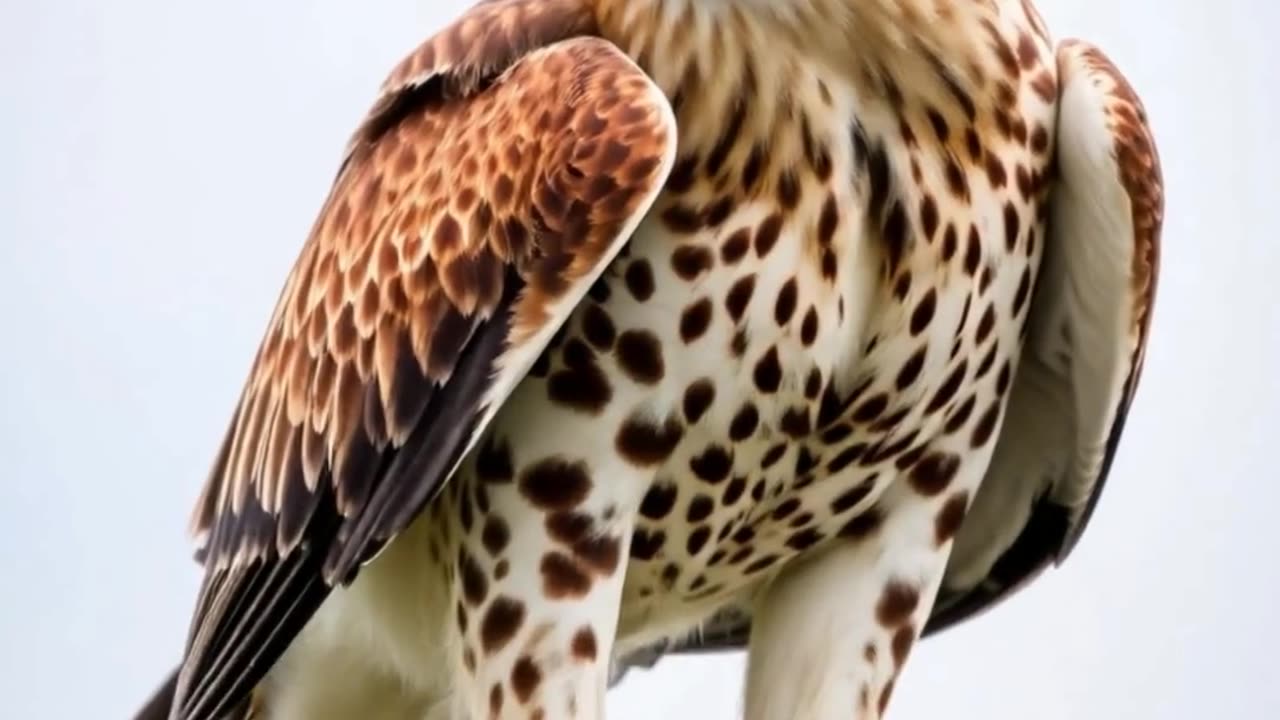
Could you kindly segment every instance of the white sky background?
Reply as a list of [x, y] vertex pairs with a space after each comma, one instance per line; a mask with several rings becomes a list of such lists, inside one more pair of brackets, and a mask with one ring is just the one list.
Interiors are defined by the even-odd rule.
[[[275, 297], [335, 172], [342, 146], [392, 63], [465, 4], [408, 0], [179, 3], [168, 0], [0, 1], [0, 497], [0, 718], [127, 717], [178, 657], [198, 579], [184, 534], [186, 517], [221, 437]], [[1280, 264], [1279, 54], [1274, 40], [1280, 6], [1268, 0], [1039, 0], [1054, 33], [1096, 40], [1117, 60], [1145, 98], [1162, 152], [1168, 191], [1162, 278], [1144, 383], [1100, 511], [1071, 561], [990, 615], [918, 646], [895, 694], [892, 718], [1179, 719], [1280, 717], [1276, 651], [1280, 644], [1280, 544], [1276, 532], [1280, 503], [1280, 315], [1274, 307]], [[655, 672], [633, 674], [610, 698], [611, 719], [677, 717], [729, 720], [740, 712], [741, 657], [664, 661]]]

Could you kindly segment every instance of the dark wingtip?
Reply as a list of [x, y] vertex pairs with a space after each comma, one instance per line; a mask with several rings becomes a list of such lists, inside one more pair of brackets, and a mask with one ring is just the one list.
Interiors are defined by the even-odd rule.
[[1126, 423], [1128, 416], [1129, 405], [1136, 386], [1140, 366], [1135, 363], [1124, 384], [1112, 427], [1107, 439], [1103, 460], [1094, 489], [1079, 516], [1062, 537], [1055, 555], [1055, 561], [1058, 565], [1065, 561], [1075, 548], [1094, 513], [1110, 473]]
[[169, 720], [177, 683], [177, 669], [175, 668], [168, 675], [166, 679], [134, 717], [134, 720]]
[[977, 616], [991, 609], [1030, 582], [1054, 561], [1057, 552], [1070, 530], [1070, 512], [1066, 507], [1043, 499], [1034, 507], [1025, 527], [1012, 544], [998, 559], [990, 570], [987, 580], [935, 610], [926, 625], [921, 637], [929, 637]]

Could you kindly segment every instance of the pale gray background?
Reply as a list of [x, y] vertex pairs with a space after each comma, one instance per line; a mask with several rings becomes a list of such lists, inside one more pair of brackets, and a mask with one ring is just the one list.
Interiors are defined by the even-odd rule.
[[[464, 2], [299, 0], [181, 3], [170, 0], [2, 0], [0, 8], [0, 521], [0, 718], [127, 717], [178, 656], [198, 578], [184, 534], [186, 516], [221, 436], [276, 294], [333, 176], [342, 146], [384, 74], [402, 54], [464, 6]], [[1145, 97], [1163, 154], [1168, 191], [1163, 277], [1144, 385], [1101, 509], [1072, 561], [994, 613], [919, 647], [895, 695], [894, 718], [1280, 718], [1278, 665], [1280, 460], [1280, 326], [1274, 304], [1280, 259], [1277, 5], [1269, 0], [1040, 0], [1054, 33], [1097, 40], [1118, 61]], [[612, 718], [672, 717], [729, 720], [740, 710], [741, 657], [666, 661], [657, 672], [635, 674], [611, 699]]]

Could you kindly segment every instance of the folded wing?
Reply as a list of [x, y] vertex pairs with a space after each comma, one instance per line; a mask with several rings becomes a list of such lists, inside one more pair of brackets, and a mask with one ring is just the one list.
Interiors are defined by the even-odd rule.
[[657, 88], [616, 48], [592, 36], [592, 21], [576, 0], [500, 0], [481, 4], [418, 49], [396, 69], [352, 142], [329, 197], [285, 285], [193, 519], [206, 571], [178, 681], [175, 718], [217, 718], [243, 700], [336, 584], [352, 581], [360, 566], [410, 523], [444, 483], [518, 381], [647, 212], [671, 168], [676, 137], [671, 109]]
[[1163, 209], [1162, 177], [1154, 140], [1140, 99], [1113, 63], [1094, 46], [1070, 40], [1059, 48], [1060, 100], [1056, 145], [1059, 176], [1050, 196], [1050, 224], [1023, 356], [991, 466], [959, 534], [929, 630], [935, 632], [992, 606], [1048, 566], [1065, 560], [1084, 531], [1105, 485], [1141, 374], [1156, 288]]

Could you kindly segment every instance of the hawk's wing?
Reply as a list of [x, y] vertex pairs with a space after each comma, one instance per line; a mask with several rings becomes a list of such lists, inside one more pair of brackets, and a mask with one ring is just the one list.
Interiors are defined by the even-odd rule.
[[[925, 633], [933, 634], [991, 607], [1051, 564], [1063, 561], [1083, 532], [1104, 485], [1141, 372], [1156, 285], [1163, 206], [1162, 177], [1154, 142], [1141, 102], [1119, 71], [1097, 48], [1072, 40], [1059, 47], [1060, 99], [1056, 148], [1060, 176], [1050, 197], [1051, 213], [1045, 255], [1030, 314], [1027, 341], [992, 462], [955, 541], [947, 573]], [[620, 659], [615, 680], [630, 666], [653, 666], [666, 652], [705, 652], [746, 647], [751, 619], [745, 608], [727, 608], [700, 628], [697, 636], [669, 647], [657, 646]]]
[[176, 693], [175, 718], [219, 717], [256, 684], [337, 583], [345, 583], [435, 495], [518, 381], [647, 212], [671, 169], [676, 139], [675, 118], [660, 91], [616, 48], [597, 38], [579, 0], [500, 0], [483, 3], [419, 48], [395, 70], [353, 141], [328, 199], [286, 283], [193, 520], [206, 569]]
[[1051, 192], [1048, 235], [1024, 350], [992, 462], [958, 535], [928, 630], [941, 630], [992, 606], [1050, 565], [1063, 562], [1081, 536], [1104, 487], [1141, 374], [1156, 288], [1163, 209], [1162, 176], [1155, 145], [1142, 103], [1115, 65], [1093, 45], [1069, 40], [1058, 48], [1060, 95], [1056, 149], [1059, 176]]

